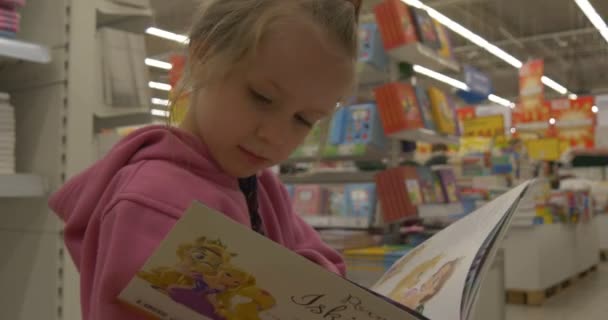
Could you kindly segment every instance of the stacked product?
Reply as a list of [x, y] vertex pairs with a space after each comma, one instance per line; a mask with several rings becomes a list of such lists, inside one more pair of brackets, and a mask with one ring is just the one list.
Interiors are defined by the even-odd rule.
[[18, 10], [25, 5], [25, 0], [0, 0], [0, 37], [11, 38], [15, 38], [16, 34], [20, 31], [20, 15]]
[[15, 171], [14, 165], [15, 165], [14, 153], [15, 147], [15, 121], [13, 108], [9, 103], [9, 94], [0, 92], [0, 174], [13, 174]]

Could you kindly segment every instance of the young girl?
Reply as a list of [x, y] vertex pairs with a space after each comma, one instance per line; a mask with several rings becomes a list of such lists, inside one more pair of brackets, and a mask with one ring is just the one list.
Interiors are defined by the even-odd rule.
[[205, 0], [205, 6], [195, 18], [190, 34], [187, 80], [192, 100], [185, 119], [178, 128], [152, 126], [136, 131], [117, 144], [105, 158], [71, 180], [50, 199], [50, 207], [66, 222], [65, 242], [80, 272], [83, 319], [90, 320], [142, 319], [141, 315], [119, 304], [116, 297], [140, 268], [176, 222], [193, 201], [200, 201], [333, 272], [343, 275], [344, 265], [341, 257], [322, 242], [317, 234], [293, 211], [286, 191], [278, 179], [266, 169], [287, 159], [316, 123], [331, 114], [340, 100], [347, 95], [354, 81], [357, 52], [357, 13], [360, 0]]

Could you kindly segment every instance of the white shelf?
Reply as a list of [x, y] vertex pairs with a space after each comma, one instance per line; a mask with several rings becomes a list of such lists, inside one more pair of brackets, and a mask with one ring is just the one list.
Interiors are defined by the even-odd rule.
[[402, 140], [424, 142], [433, 144], [437, 143], [441, 143], [455, 145], [459, 144], [459, 138], [455, 136], [446, 135], [438, 133], [428, 129], [420, 128], [422, 129], [408, 130], [400, 131], [400, 132], [392, 134], [388, 137], [392, 138]]
[[406, 62], [412, 64], [420, 65], [438, 72], [447, 70], [455, 72], [460, 72], [460, 65], [454, 60], [445, 58], [441, 56], [434, 50], [418, 42], [402, 46], [398, 48], [388, 51], [388, 55], [394, 59], [401, 62]]
[[46, 185], [44, 180], [41, 176], [26, 174], [14, 174], [12, 175], [0, 175], [0, 198], [17, 198], [38, 197], [43, 197], [46, 193]]
[[327, 216], [320, 215], [318, 216], [301, 216], [307, 223], [313, 227], [318, 228], [341, 228], [364, 229], [368, 229], [370, 226], [370, 217], [349, 217]]
[[45, 64], [51, 61], [50, 53], [48, 48], [35, 44], [22, 41], [5, 38], [0, 37], [0, 62], [7, 60], [17, 60], [39, 63]]
[[349, 183], [361, 183], [374, 182], [374, 178], [377, 173], [376, 171], [356, 171], [352, 172], [347, 171], [343, 172], [318, 172], [310, 174], [292, 175], [282, 175], [281, 179], [284, 183], [293, 184], [301, 184], [314, 183], [318, 184], [327, 183], [336, 183], [340, 184]]
[[461, 203], [460, 202], [456, 203], [436, 204], [424, 204], [418, 206], [418, 217], [422, 219], [447, 218], [453, 218], [460, 215], [464, 214], [464, 209]]

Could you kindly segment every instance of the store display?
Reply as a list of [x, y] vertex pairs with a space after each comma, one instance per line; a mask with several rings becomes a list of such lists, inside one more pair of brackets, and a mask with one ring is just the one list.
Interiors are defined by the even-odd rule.
[[452, 203], [460, 201], [460, 196], [457, 184], [456, 183], [456, 178], [453, 169], [448, 167], [441, 167], [443, 168], [432, 169], [437, 175], [441, 184], [441, 189], [443, 193], [443, 197], [447, 203]]
[[389, 223], [405, 219], [416, 215], [416, 206], [424, 203], [418, 176], [417, 168], [412, 166], [403, 166], [386, 170], [381, 172], [376, 175], [376, 182], [378, 193], [378, 198], [381, 204], [382, 210], [383, 221]]
[[435, 123], [433, 119], [431, 103], [427, 93], [425, 89], [422, 86], [418, 85], [414, 87], [418, 105], [420, 110], [420, 115], [424, 124], [424, 128], [434, 131], [436, 131]]
[[442, 24], [435, 20], [433, 20], [440, 44], [439, 54], [445, 58], [451, 59], [453, 58], [452, 43], [450, 36], [446, 29]]
[[[461, 319], [468, 320], [479, 295], [478, 291], [482, 278], [498, 248], [495, 244], [503, 237], [518, 201], [525, 192], [528, 183], [524, 183], [495, 201], [484, 209], [477, 210], [436, 235], [395, 262], [370, 289], [365, 289], [324, 269], [236, 222], [225, 215], [198, 203], [193, 205], [187, 210], [150, 257], [119, 295], [119, 300], [139, 310], [157, 315], [160, 309], [163, 315], [174, 317], [178, 315], [193, 318], [204, 316], [220, 317], [269, 316], [280, 318], [298, 317], [303, 318], [310, 317], [319, 305], [341, 305], [332, 313], [354, 319], [361, 315], [361, 306], [365, 305], [365, 314], [384, 319]], [[184, 274], [176, 265], [176, 252], [181, 252], [184, 247], [198, 247], [220, 253], [221, 263], [208, 271]], [[240, 277], [239, 285], [217, 293], [217, 298], [227, 304], [211, 304], [191, 288], [174, 285], [172, 278], [206, 284], [210, 271], [214, 274], [223, 275], [228, 271], [232, 279]], [[236, 295], [245, 295], [252, 298], [246, 302], [236, 299]], [[259, 252], [264, 252], [266, 263], [260, 263]], [[235, 308], [226, 308], [234, 303]], [[479, 263], [478, 267], [473, 268], [474, 263]], [[424, 291], [419, 288], [431, 288]]]
[[326, 187], [328, 191], [328, 201], [327, 206], [329, 215], [334, 216], [348, 216], [350, 211], [349, 210], [349, 205], [348, 200], [347, 193], [346, 189], [349, 188], [345, 185], [332, 185]]
[[25, 6], [25, 0], [0, 0], [0, 37], [11, 38], [15, 38], [17, 33], [20, 31], [21, 17], [18, 10]]
[[384, 49], [382, 39], [377, 24], [373, 23], [364, 23], [359, 28], [359, 62], [367, 64], [379, 70], [384, 70], [387, 68], [389, 61], [388, 57]]
[[346, 205], [348, 211], [351, 216], [358, 217], [372, 217], [376, 207], [376, 186], [373, 182], [368, 184], [350, 184], [345, 187]]
[[444, 198], [442, 194], [441, 187], [437, 185], [437, 180], [433, 171], [429, 167], [421, 166], [417, 168], [417, 172], [419, 180], [420, 188], [422, 195], [424, 204], [430, 204], [444, 202]]
[[416, 24], [417, 35], [418, 39], [427, 46], [433, 49], [440, 49], [441, 45], [434, 22], [426, 10], [416, 8], [412, 8], [412, 12], [415, 18]]
[[430, 87], [428, 90], [429, 96], [431, 103], [433, 117], [437, 128], [439, 132], [446, 134], [454, 135], [457, 133], [455, 109], [451, 102], [443, 91], [435, 87]]
[[374, 10], [377, 23], [382, 36], [383, 43], [386, 50], [394, 49], [412, 43], [418, 42], [415, 20], [413, 18], [409, 6], [399, 0], [384, 0], [374, 7]]
[[302, 215], [320, 215], [325, 214], [325, 209], [324, 204], [326, 203], [327, 195], [327, 190], [323, 187], [319, 185], [297, 185], [294, 190], [294, 197], [293, 204], [296, 212]]
[[15, 173], [15, 120], [14, 109], [9, 100], [10, 96], [6, 93], [0, 92], [0, 174], [11, 174]]
[[414, 130], [424, 127], [423, 119], [421, 115], [421, 111], [417, 101], [416, 94], [412, 85], [398, 82], [394, 82], [376, 88], [374, 92], [376, 98], [384, 132], [388, 135], [405, 130]]

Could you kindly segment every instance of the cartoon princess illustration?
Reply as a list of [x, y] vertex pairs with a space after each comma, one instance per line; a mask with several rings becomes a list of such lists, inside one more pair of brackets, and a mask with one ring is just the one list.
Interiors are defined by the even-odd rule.
[[249, 299], [247, 300], [241, 300], [241, 302], [236, 304], [234, 308], [230, 307], [225, 313], [226, 320], [261, 320], [259, 314], [264, 311], [271, 309], [276, 303], [276, 301], [272, 295], [268, 292], [255, 286], [250, 286], [239, 289], [230, 291], [226, 293], [228, 300], [231, 301], [237, 299]]
[[227, 251], [226, 247], [222, 244], [220, 240], [208, 240], [204, 236], [191, 243], [180, 245], [177, 252], [178, 263], [172, 267], [158, 267], [148, 271], [142, 271], [138, 272], [137, 276], [151, 284], [153, 288], [165, 293], [170, 285], [195, 286], [195, 280], [194, 276], [198, 275], [203, 277], [216, 275], [221, 265], [229, 263], [231, 258], [237, 255]]
[[424, 311], [424, 304], [431, 300], [435, 296], [439, 293], [445, 284], [450, 279], [460, 260], [460, 258], [449, 261], [444, 264], [428, 279], [419, 287], [408, 286], [411, 284], [401, 284], [396, 287], [391, 294], [391, 298], [400, 303], [421, 313]]

